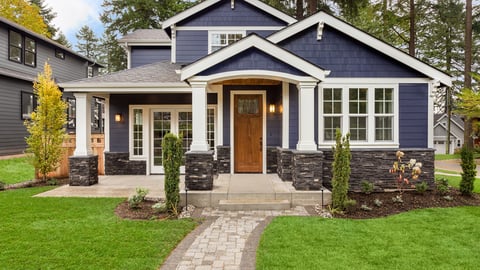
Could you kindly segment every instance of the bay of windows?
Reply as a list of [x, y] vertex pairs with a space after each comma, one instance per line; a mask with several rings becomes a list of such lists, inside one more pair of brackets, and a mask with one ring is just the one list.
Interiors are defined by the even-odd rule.
[[335, 140], [335, 135], [336, 129], [340, 129], [343, 134], [350, 133], [350, 141], [354, 144], [393, 144], [395, 137], [395, 102], [394, 86], [386, 87], [364, 86], [325, 87], [320, 91], [321, 121], [321, 137], [320, 141], [327, 142], [331, 142]]

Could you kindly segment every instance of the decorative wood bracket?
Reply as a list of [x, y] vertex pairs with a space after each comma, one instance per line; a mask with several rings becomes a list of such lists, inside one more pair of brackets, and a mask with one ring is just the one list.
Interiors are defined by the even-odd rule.
[[321, 40], [323, 35], [324, 22], [322, 21], [320, 21], [317, 28], [317, 40]]
[[174, 39], [176, 38], [176, 26], [175, 24], [171, 26], [171, 38]]

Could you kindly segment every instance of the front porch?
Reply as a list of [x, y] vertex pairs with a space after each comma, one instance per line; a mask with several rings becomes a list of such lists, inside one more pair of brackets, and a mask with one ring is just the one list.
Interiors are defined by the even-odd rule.
[[[289, 208], [301, 205], [309, 205], [322, 204], [322, 191], [298, 191], [292, 186], [292, 182], [283, 181], [275, 174], [221, 174], [217, 177], [215, 177], [212, 190], [202, 191], [185, 191], [185, 185], [184, 176], [181, 176], [180, 183], [181, 206], [184, 206], [188, 199], [188, 204], [192, 204], [198, 207], [216, 207], [227, 210], [232, 208], [232, 202], [242, 205], [242, 209], [249, 207], [253, 210], [259, 210], [262, 208], [267, 208], [271, 205], [283, 205]], [[154, 199], [165, 199], [164, 186], [164, 175], [118, 175], [116, 176], [99, 176], [99, 180], [98, 184], [87, 186], [73, 186], [67, 185], [36, 195], [38, 197], [116, 197], [125, 198], [135, 194], [135, 189], [138, 187], [146, 188], [150, 191], [147, 198]], [[323, 192], [323, 206], [331, 203], [331, 195], [330, 191], [325, 189]], [[244, 202], [243, 206], [240, 202]]]

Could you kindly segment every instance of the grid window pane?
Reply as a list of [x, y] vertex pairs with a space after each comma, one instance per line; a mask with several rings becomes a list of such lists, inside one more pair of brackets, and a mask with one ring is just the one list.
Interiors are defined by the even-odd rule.
[[323, 89], [323, 110], [325, 114], [337, 114], [342, 113], [342, 93], [341, 95], [342, 89], [340, 88], [327, 88]]
[[339, 117], [325, 117], [324, 120], [324, 139], [327, 140], [335, 140], [336, 129], [339, 128], [337, 129], [341, 128], [341, 117], [337, 116]]
[[155, 166], [162, 166], [162, 144], [163, 138], [167, 133], [171, 132], [171, 112], [153, 112], [153, 148], [154, 160], [153, 162]]
[[366, 88], [350, 88], [349, 91], [349, 113], [352, 114], [366, 114], [367, 112], [367, 97], [368, 89]]
[[208, 109], [207, 112], [207, 140], [209, 144], [210, 148], [210, 150], [214, 150], [215, 148], [215, 110], [213, 109]]
[[215, 52], [217, 50], [221, 49], [221, 48], [229, 45], [243, 38], [243, 34], [235, 33], [213, 33], [210, 40], [211, 42], [210, 46], [211, 50], [211, 52]]
[[192, 142], [193, 137], [192, 122], [192, 112], [179, 112], [178, 117], [178, 129], [179, 133], [182, 137], [182, 150], [183, 154], [182, 165], [184, 165], [185, 155], [185, 153], [189, 151], [190, 146]]
[[22, 38], [21, 34], [18, 33], [10, 30], [9, 35], [9, 59], [16, 62], [22, 62], [22, 47], [23, 49], [22, 42]]
[[142, 156], [143, 154], [143, 110], [141, 109], [134, 109], [133, 112], [133, 151], [135, 156]]
[[386, 114], [393, 113], [393, 89], [389, 88], [376, 88], [375, 91], [375, 113], [378, 114]]
[[393, 139], [393, 117], [388, 116], [390, 117], [375, 117], [375, 140], [380, 141], [389, 141]]
[[354, 141], [366, 141], [367, 139], [367, 117], [350, 117], [350, 128], [351, 140]]

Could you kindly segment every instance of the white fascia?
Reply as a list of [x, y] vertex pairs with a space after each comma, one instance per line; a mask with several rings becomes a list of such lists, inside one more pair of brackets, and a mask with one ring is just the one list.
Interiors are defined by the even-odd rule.
[[181, 80], [187, 80], [199, 73], [248, 49], [254, 47], [283, 62], [302, 71], [318, 80], [323, 80], [328, 75], [329, 71], [323, 70], [311, 63], [291, 53], [286, 50], [275, 45], [255, 35], [251, 35], [233, 44], [203, 58], [194, 63], [183, 68], [181, 72]]
[[115, 84], [91, 85], [63, 85], [64, 92], [74, 92], [97, 93], [115, 93], [119, 94], [142, 93], [191, 93], [191, 88], [187, 84], [183, 83], [147, 84], [149, 83], [139, 84], [121, 84], [117, 83]]
[[171, 41], [158, 42], [157, 40], [135, 40], [137, 41], [125, 42], [126, 45], [124, 46], [171, 46]]
[[255, 7], [259, 8], [264, 11], [290, 24], [297, 22], [296, 18], [291, 17], [275, 8], [274, 8], [269, 5], [264, 3], [264, 2], [256, 0], [243, 0], [246, 2], [250, 4]]
[[447, 86], [452, 86], [452, 78], [448, 75], [423, 62], [388, 44], [342, 21], [322, 11], [321, 11], [297, 23], [287, 27], [269, 36], [267, 39], [274, 43], [280, 42], [300, 32], [313, 25], [321, 23], [326, 24], [372, 48], [404, 64], [433, 79], [438, 81]]

